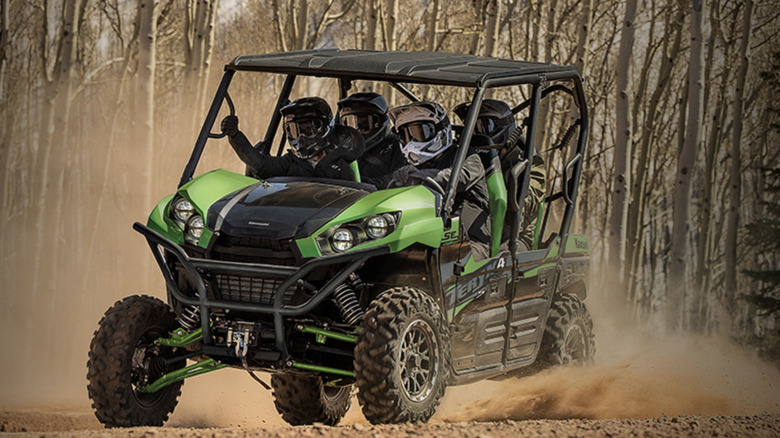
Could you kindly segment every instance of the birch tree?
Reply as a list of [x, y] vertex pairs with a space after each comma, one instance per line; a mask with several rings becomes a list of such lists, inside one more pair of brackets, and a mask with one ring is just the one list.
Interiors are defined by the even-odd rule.
[[691, 29], [691, 50], [688, 77], [688, 113], [685, 130], [685, 140], [678, 155], [677, 164], [673, 213], [673, 227], [671, 241], [669, 283], [666, 308], [667, 314], [667, 327], [673, 330], [680, 328], [683, 318], [687, 280], [687, 264], [689, 256], [689, 247], [688, 240], [690, 212], [692, 176], [699, 147], [703, 114], [703, 29], [703, 1], [694, 0], [693, 5]]
[[626, 230], [628, 206], [628, 190], [631, 185], [630, 167], [632, 152], [632, 139], [633, 135], [630, 116], [631, 75], [631, 63], [634, 41], [634, 23], [637, 7], [637, 0], [627, 0], [616, 67], [616, 87], [617, 91], [615, 112], [616, 140], [614, 152], [614, 175], [612, 189], [612, 209], [610, 223], [609, 245], [610, 269], [617, 270], [617, 281], [621, 288], [625, 285], [625, 268]]
[[735, 84], [735, 90], [733, 114], [734, 127], [731, 141], [729, 183], [729, 207], [727, 213], [727, 223], [725, 249], [725, 263], [728, 268], [726, 272], [725, 285], [727, 304], [733, 305], [737, 294], [737, 240], [739, 221], [739, 214], [741, 202], [741, 147], [743, 127], [743, 114], [745, 102], [745, 82], [750, 62], [750, 47], [752, 14], [754, 5], [752, 0], [746, 0], [743, 16], [741, 42], [738, 50], [739, 68]]

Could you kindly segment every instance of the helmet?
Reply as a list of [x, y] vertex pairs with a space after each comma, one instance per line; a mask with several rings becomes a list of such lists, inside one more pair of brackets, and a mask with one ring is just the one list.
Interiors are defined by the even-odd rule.
[[338, 101], [338, 111], [335, 119], [338, 124], [350, 127], [358, 131], [364, 138], [367, 150], [381, 143], [383, 139], [390, 135], [391, 131], [390, 123], [387, 116], [388, 108], [385, 98], [376, 92], [358, 92]]
[[[513, 114], [509, 106], [506, 102], [495, 99], [484, 99], [480, 109], [475, 127], [475, 132], [481, 134], [489, 136], [494, 144], [499, 144], [506, 143], [510, 135], [514, 130], [516, 125]], [[464, 102], [455, 107], [453, 111], [464, 123], [471, 104], [470, 102]]]
[[329, 143], [326, 138], [333, 125], [332, 112], [330, 107], [324, 99], [317, 97], [304, 97], [296, 100], [281, 108], [284, 130], [296, 156], [305, 159], [312, 158], [327, 148]]
[[395, 108], [389, 111], [389, 115], [393, 122], [401, 144], [402, 151], [408, 162], [415, 165], [421, 164], [435, 157], [452, 145], [452, 131], [450, 122], [444, 110], [437, 102], [415, 102], [410, 104]]

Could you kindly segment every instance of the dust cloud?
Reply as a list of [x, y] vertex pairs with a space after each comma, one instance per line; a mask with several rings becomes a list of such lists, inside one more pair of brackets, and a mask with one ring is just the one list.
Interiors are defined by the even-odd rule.
[[551, 369], [526, 378], [481, 382], [465, 386], [449, 388], [435, 419], [443, 422], [542, 419], [601, 419], [691, 415], [751, 415], [780, 413], [780, 370], [761, 360], [752, 352], [724, 337], [711, 337], [682, 334], [661, 334], [662, 331], [635, 325], [613, 306], [605, 306], [596, 299], [587, 299], [595, 325], [597, 351], [595, 363], [587, 367]]

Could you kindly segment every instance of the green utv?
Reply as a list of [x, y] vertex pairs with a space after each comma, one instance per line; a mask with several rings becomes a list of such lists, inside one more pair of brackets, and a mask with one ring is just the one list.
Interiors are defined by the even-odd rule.
[[[98, 419], [108, 427], [162, 425], [176, 406], [184, 379], [227, 367], [242, 368], [268, 388], [253, 372], [270, 372], [276, 408], [289, 424], [337, 424], [349, 408], [354, 387], [364, 415], [372, 424], [427, 421], [434, 413], [446, 386], [523, 375], [550, 365], [587, 363], [595, 352], [590, 315], [583, 304], [590, 257], [587, 238], [570, 233], [587, 140], [588, 115], [582, 81], [576, 67], [444, 53], [392, 52], [327, 49], [238, 57], [228, 64], [176, 192], [156, 205], [145, 225], [136, 222], [133, 228], [146, 238], [167, 285], [167, 304], [150, 296], [129, 296], [106, 311], [91, 342], [88, 365], [88, 391]], [[231, 81], [252, 72], [272, 73], [285, 78], [263, 141], [257, 146], [269, 153], [280, 124], [280, 108], [289, 102], [297, 76], [335, 79], [342, 99], [357, 82], [391, 87], [409, 101], [419, 100], [408, 86], [455, 87], [471, 96], [470, 109], [458, 131], [451, 181], [455, 181], [469, 152], [486, 153], [492, 229], [491, 258], [476, 261], [459, 218], [452, 214], [455, 184], [443, 188], [431, 183], [381, 190], [361, 182], [288, 177], [259, 180], [221, 169], [193, 176], [208, 139], [223, 137], [211, 131], [221, 111], [236, 112], [228, 91]], [[525, 158], [502, 170], [496, 146], [479, 139], [475, 127], [480, 106], [488, 92], [514, 96], [523, 136], [516, 136]], [[519, 248], [532, 160], [538, 154], [547, 162], [546, 193], [537, 214], [531, 249]], [[540, 112], [555, 113], [564, 115], [548, 125], [557, 132], [544, 135]]]

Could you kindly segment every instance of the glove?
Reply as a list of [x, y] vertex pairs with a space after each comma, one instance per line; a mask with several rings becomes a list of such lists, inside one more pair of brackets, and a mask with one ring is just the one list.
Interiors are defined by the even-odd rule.
[[410, 176], [413, 173], [417, 172], [418, 170], [415, 166], [411, 164], [407, 164], [397, 169], [393, 173], [393, 179], [397, 186], [404, 186], [409, 185], [411, 179]]
[[229, 137], [234, 137], [239, 132], [238, 125], [238, 117], [234, 115], [228, 115], [222, 120], [221, 125], [221, 131]]

